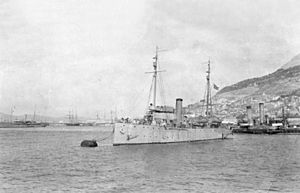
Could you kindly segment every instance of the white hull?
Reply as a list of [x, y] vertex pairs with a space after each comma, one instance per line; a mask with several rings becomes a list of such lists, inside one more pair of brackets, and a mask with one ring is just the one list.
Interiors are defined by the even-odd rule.
[[169, 143], [192, 142], [206, 140], [221, 139], [225, 138], [233, 132], [227, 129], [221, 128], [199, 128], [195, 129], [191, 128], [180, 128], [182, 129], [174, 128], [166, 128], [161, 126], [145, 125], [138, 125], [122, 123], [116, 123], [114, 128], [113, 145], [123, 145], [146, 144]]

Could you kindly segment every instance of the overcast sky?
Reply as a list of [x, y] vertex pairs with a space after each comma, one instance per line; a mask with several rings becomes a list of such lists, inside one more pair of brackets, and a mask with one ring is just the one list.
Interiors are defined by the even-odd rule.
[[273, 72], [300, 52], [300, 0], [184, 0], [180, 1], [170, 0], [153, 1], [133, 0], [50, 0], [46, 1], [36, 0], [0, 0], [0, 112], [9, 113], [11, 107], [15, 105], [15, 114], [32, 113], [36, 105], [37, 113], [55, 116], [67, 115], [69, 110], [77, 110], [79, 116], [95, 117], [98, 112], [101, 116], [105, 111], [108, 117], [110, 110], [117, 109], [120, 116], [131, 116], [142, 115], [146, 107], [152, 78], [150, 74], [143, 73], [151, 70], [156, 45], [168, 51], [160, 53], [160, 68], [166, 70], [162, 75], [163, 79], [166, 103], [174, 106], [175, 98], [180, 97], [184, 99], [184, 105], [196, 102], [204, 97], [206, 62], [209, 57], [212, 61], [212, 78], [214, 83], [221, 87], [232, 84], [244, 79], [263, 75]]

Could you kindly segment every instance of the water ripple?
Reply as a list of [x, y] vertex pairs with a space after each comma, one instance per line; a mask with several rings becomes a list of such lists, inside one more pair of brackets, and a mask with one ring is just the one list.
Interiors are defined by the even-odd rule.
[[276, 135], [272, 136], [244, 135], [237, 136], [232, 140], [214, 141], [185, 144], [175, 144], [132, 146], [112, 146], [112, 139], [102, 142], [98, 148], [81, 148], [79, 145], [82, 140], [100, 138], [109, 134], [109, 129], [104, 131], [99, 128], [74, 128], [62, 129], [56, 128], [18, 129], [14, 130], [0, 129], [0, 192], [285, 192], [300, 192], [300, 157], [298, 136], [292, 136]]

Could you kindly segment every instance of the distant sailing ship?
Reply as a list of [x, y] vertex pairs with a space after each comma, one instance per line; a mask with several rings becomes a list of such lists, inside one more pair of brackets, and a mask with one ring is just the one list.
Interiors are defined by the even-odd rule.
[[113, 145], [123, 145], [146, 144], [172, 143], [189, 142], [193, 142], [205, 140], [224, 139], [233, 132], [226, 128], [222, 128], [219, 124], [214, 124], [212, 120], [211, 96], [210, 73], [210, 62], [208, 62], [207, 80], [206, 103], [206, 114], [207, 122], [204, 124], [200, 124], [195, 120], [186, 119], [183, 115], [182, 102], [181, 98], [176, 99], [176, 110], [166, 106], [156, 106], [157, 74], [162, 71], [158, 71], [158, 48], [156, 48], [156, 52], [153, 63], [154, 71], [149, 73], [153, 73], [153, 79], [151, 89], [153, 85], [153, 100], [149, 107], [147, 112], [142, 121], [138, 123], [116, 123], [114, 127], [113, 140]]
[[68, 116], [69, 122], [65, 123], [66, 126], [80, 126], [80, 123], [78, 121], [77, 112], [75, 113], [75, 117], [72, 110], [72, 114], [69, 110], [69, 115]]

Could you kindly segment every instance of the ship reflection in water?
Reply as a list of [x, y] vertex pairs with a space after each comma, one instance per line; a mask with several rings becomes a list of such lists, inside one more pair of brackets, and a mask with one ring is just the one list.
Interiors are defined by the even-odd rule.
[[98, 148], [81, 148], [78, 143], [84, 139], [103, 138], [111, 133], [111, 128], [105, 132], [101, 131], [107, 128], [87, 127], [60, 127], [54, 128], [50, 126], [45, 128], [36, 128], [0, 129], [0, 147], [1, 152], [0, 161], [1, 174], [0, 179], [0, 192], [137, 192], [141, 193], [156, 192], [240, 192], [297, 192], [300, 188], [300, 166], [300, 141], [296, 135], [236, 135], [234, 140], [214, 141], [207, 141], [194, 143], [174, 144], [157, 144], [137, 146], [112, 146], [112, 139], [102, 142]]

